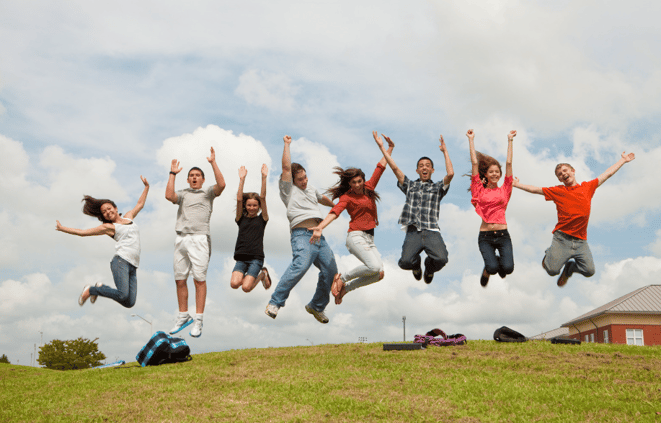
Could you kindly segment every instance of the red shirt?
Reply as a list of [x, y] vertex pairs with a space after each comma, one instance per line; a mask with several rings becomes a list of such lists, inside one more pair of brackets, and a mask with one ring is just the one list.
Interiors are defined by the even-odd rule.
[[[332, 208], [330, 212], [338, 216], [346, 209], [351, 218], [348, 232], [355, 231], [366, 231], [372, 229], [378, 224], [376, 201], [364, 194], [359, 195], [349, 191], [338, 198], [338, 203]], [[370, 180], [364, 183], [365, 189], [374, 190], [380, 179], [386, 167], [378, 164]]]
[[553, 201], [556, 205], [558, 217], [558, 222], [553, 231], [554, 232], [558, 230], [566, 234], [580, 239], [587, 240], [587, 230], [591, 207], [591, 201], [596, 189], [598, 186], [598, 178], [575, 186], [569, 187], [562, 185], [546, 188], [542, 188], [546, 201]]
[[474, 206], [477, 214], [487, 223], [502, 224], [506, 224], [505, 212], [512, 193], [513, 176], [505, 176], [503, 185], [494, 189], [485, 188], [482, 183], [478, 174], [472, 176], [471, 189], [472, 197], [471, 202]]

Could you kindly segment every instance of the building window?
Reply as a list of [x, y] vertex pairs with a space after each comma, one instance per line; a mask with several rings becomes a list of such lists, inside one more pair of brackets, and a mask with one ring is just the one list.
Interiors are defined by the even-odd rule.
[[636, 345], [640, 346], [644, 345], [643, 334], [643, 330], [641, 329], [626, 329], [627, 345]]
[[586, 334], [585, 337], [585, 341], [586, 343], [589, 342], [589, 335]]
[[609, 343], [609, 339], [608, 330], [604, 330], [603, 333], [603, 337], [604, 343]]
[[594, 343], [595, 342], [594, 339], [594, 333], [591, 333], [590, 336], [590, 342]]

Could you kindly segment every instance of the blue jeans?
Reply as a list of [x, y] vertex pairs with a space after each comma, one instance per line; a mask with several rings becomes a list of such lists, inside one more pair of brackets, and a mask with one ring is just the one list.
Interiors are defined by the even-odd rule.
[[402, 248], [402, 254], [398, 263], [399, 267], [405, 270], [413, 270], [421, 267], [421, 262], [420, 253], [424, 250], [427, 256], [425, 260], [425, 272], [430, 274], [441, 270], [448, 262], [448, 254], [446, 246], [441, 236], [440, 232], [427, 230], [418, 231], [415, 226], [409, 225], [407, 231], [406, 236]]
[[[514, 269], [513, 250], [509, 233], [506, 229], [497, 231], [480, 231], [478, 238], [478, 246], [483, 257], [487, 273], [491, 275], [498, 273], [502, 277], [512, 273]], [[498, 250], [498, 255], [495, 254]]]
[[109, 298], [114, 300], [126, 308], [130, 308], [135, 305], [137, 294], [137, 268], [119, 256], [114, 256], [110, 265], [117, 290], [105, 285], [98, 287], [91, 286], [89, 290], [90, 295], [96, 295]]
[[238, 261], [237, 260], [232, 272], [240, 272], [246, 275], [246, 274], [257, 278], [263, 267], [264, 259], [255, 259], [247, 261]]
[[337, 267], [333, 253], [323, 235], [316, 244], [310, 244], [310, 238], [313, 232], [303, 228], [292, 229], [291, 236], [291, 244], [293, 256], [292, 262], [280, 279], [272, 295], [270, 303], [283, 308], [290, 292], [313, 264], [320, 270], [316, 291], [309, 305], [317, 311], [323, 311], [329, 302], [330, 298], [330, 291], [334, 276], [337, 272]]
[[587, 241], [566, 234], [560, 231], [556, 231], [553, 235], [552, 245], [546, 250], [543, 262], [547, 273], [551, 276], [559, 275], [565, 265], [569, 266], [568, 271], [570, 277], [575, 271], [586, 277], [594, 276], [595, 268], [592, 255], [588, 245]]

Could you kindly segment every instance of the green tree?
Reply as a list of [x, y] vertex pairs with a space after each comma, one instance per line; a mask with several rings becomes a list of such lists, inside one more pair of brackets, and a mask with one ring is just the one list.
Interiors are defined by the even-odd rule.
[[106, 356], [98, 350], [96, 339], [92, 341], [80, 337], [75, 340], [68, 340], [64, 341], [58, 340], [54, 340], [42, 346], [39, 350], [38, 363], [43, 366], [49, 369], [60, 370], [69, 370], [84, 369], [101, 365], [101, 361], [105, 360]]
[[3, 363], [10, 364], [10, 362], [6, 354], [2, 354], [4, 355], [0, 356], [0, 363]]

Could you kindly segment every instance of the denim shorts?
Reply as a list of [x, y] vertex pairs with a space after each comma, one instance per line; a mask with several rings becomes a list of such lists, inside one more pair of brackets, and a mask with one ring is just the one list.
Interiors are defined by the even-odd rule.
[[237, 261], [234, 267], [233, 272], [240, 272], [246, 275], [246, 274], [257, 278], [263, 266], [264, 259], [254, 259], [247, 261]]

